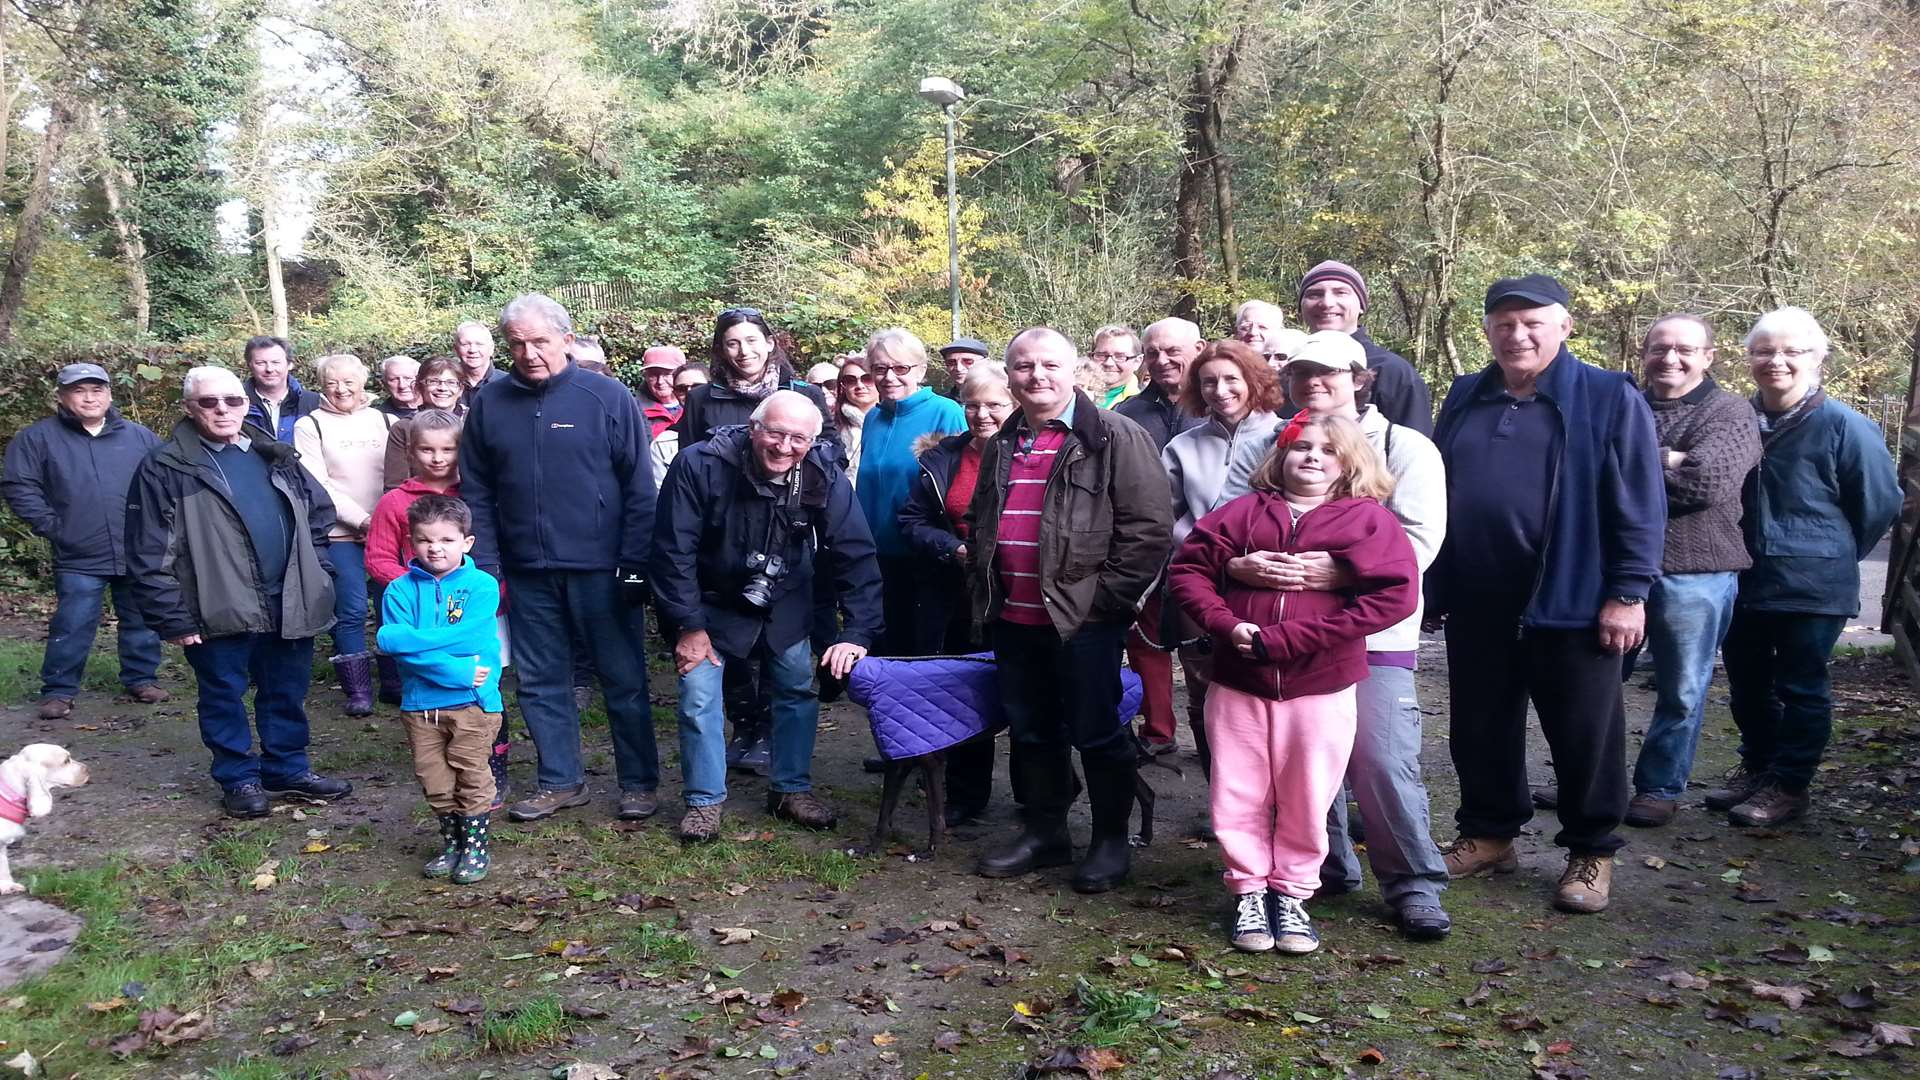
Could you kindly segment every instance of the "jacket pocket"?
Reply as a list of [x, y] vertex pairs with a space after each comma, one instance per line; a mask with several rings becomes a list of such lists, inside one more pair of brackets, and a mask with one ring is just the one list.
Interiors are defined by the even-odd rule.
[[1839, 520], [1823, 517], [1798, 517], [1774, 521], [1763, 531], [1760, 540], [1761, 555], [1795, 557], [1853, 557], [1855, 542]]

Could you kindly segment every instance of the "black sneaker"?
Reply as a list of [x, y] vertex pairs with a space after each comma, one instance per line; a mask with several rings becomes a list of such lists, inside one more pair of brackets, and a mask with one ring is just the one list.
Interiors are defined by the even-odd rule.
[[269, 799], [264, 789], [258, 783], [244, 783], [225, 790], [222, 797], [223, 810], [229, 817], [244, 819], [266, 817], [270, 811]]
[[352, 785], [346, 781], [324, 777], [310, 771], [298, 776], [264, 785], [265, 794], [274, 797], [294, 796], [325, 801], [335, 800], [351, 793]]
[[1411, 901], [1400, 906], [1395, 913], [1395, 920], [1402, 934], [1409, 939], [1421, 941], [1433, 941], [1442, 939], [1450, 933], [1451, 925], [1449, 916], [1437, 902], [1427, 901]]

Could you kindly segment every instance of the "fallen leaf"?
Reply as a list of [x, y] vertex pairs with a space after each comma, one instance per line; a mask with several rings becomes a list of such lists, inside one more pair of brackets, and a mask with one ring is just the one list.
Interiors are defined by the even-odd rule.
[[1658, 870], [1664, 869], [1668, 865], [1667, 860], [1659, 856], [1651, 855], [1643, 858], [1643, 865], [1651, 869]]
[[963, 1044], [963, 1037], [959, 1031], [947, 1030], [937, 1034], [932, 1041], [932, 1049], [936, 1052], [952, 1054]]
[[375, 924], [370, 918], [359, 914], [347, 914], [339, 917], [338, 921], [341, 928], [350, 931], [363, 931], [371, 929]]
[[419, 1020], [419, 1014], [413, 1010], [406, 1010], [397, 1015], [392, 1020], [390, 1025], [396, 1028], [411, 1029]]
[[1385, 1062], [1385, 1054], [1377, 1048], [1369, 1046], [1359, 1053], [1356, 1060], [1363, 1064], [1370, 1065], [1377, 1065]]
[[730, 945], [748, 943], [761, 934], [758, 930], [745, 927], [712, 927], [709, 931], [718, 938], [718, 945]]
[[1491, 959], [1472, 962], [1470, 970], [1476, 974], [1497, 974], [1506, 972], [1510, 966], [1502, 959]]
[[788, 1014], [793, 1014], [808, 1003], [809, 999], [807, 995], [797, 990], [789, 988], [780, 990], [774, 993], [771, 998], [771, 1004]]
[[880, 1032], [872, 1036], [871, 1041], [872, 1045], [879, 1047], [885, 1047], [893, 1045], [897, 1042], [897, 1037], [889, 1032]]
[[256, 891], [264, 891], [271, 888], [278, 883], [277, 872], [281, 861], [277, 859], [270, 859], [257, 866], [252, 873], [250, 883], [252, 888]]
[[1855, 1011], [1868, 1011], [1880, 1008], [1880, 1004], [1875, 997], [1875, 987], [1865, 986], [1842, 992], [1836, 1000], [1844, 1008]]
[[1485, 1003], [1490, 997], [1493, 991], [1493, 983], [1483, 980], [1474, 991], [1462, 999], [1463, 1005], [1469, 1008], [1473, 1008]]
[[1670, 986], [1680, 989], [1705, 990], [1710, 988], [1712, 984], [1709, 979], [1685, 971], [1673, 970], [1657, 976], [1660, 981]]
[[1775, 1001], [1784, 1004], [1791, 1010], [1798, 1010], [1814, 993], [1807, 988], [1789, 985], [1776, 985], [1757, 982], [1749, 984], [1749, 990], [1757, 999]]
[[1913, 1046], [1915, 1034], [1920, 1028], [1883, 1022], [1872, 1024], [1871, 1035], [1875, 1041], [1888, 1046]]
[[1545, 1030], [1546, 1024], [1536, 1016], [1520, 1013], [1513, 1013], [1501, 1017], [1500, 1022], [1502, 1026], [1513, 1032], [1536, 1031]]
[[275, 971], [275, 963], [270, 959], [247, 963], [243, 968], [249, 976], [257, 981], [262, 981], [272, 976]]
[[19, 1071], [26, 1077], [35, 1077], [40, 1075], [39, 1065], [34, 1056], [28, 1051], [23, 1051], [5, 1062], [6, 1067]]
[[325, 852], [331, 850], [332, 845], [323, 841], [317, 840], [312, 840], [301, 848], [301, 853], [306, 854], [316, 854]]
[[577, 1062], [566, 1066], [564, 1072], [556, 1071], [556, 1076], [563, 1080], [621, 1080], [621, 1073], [605, 1065], [594, 1063]]
[[462, 967], [458, 962], [447, 966], [431, 966], [427, 967], [426, 982], [438, 981], [454, 977], [461, 971]]
[[102, 1013], [114, 1011], [124, 1007], [128, 1004], [128, 1000], [120, 995], [107, 1000], [87, 1003], [87, 1009], [93, 1012]]
[[318, 1040], [311, 1036], [303, 1034], [295, 1034], [274, 1042], [269, 1048], [269, 1052], [274, 1056], [286, 1057], [299, 1052], [316, 1044]]

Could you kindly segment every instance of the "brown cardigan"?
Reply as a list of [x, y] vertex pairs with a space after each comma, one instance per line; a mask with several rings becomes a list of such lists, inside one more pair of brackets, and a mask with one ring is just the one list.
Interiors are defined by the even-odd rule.
[[1679, 399], [1666, 400], [1648, 398], [1661, 451], [1686, 452], [1688, 459], [1677, 468], [1662, 468], [1669, 505], [1662, 573], [1675, 574], [1738, 571], [1752, 565], [1741, 530], [1743, 480], [1760, 460], [1761, 449], [1754, 412], [1746, 401], [1719, 388], [1710, 376], [1697, 388]]

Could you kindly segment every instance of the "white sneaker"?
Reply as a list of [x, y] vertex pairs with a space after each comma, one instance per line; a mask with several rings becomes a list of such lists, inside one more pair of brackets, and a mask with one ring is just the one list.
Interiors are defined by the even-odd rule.
[[1271, 912], [1271, 926], [1275, 948], [1286, 953], [1304, 954], [1316, 951], [1320, 942], [1301, 900], [1271, 891], [1268, 895]]
[[1231, 943], [1235, 949], [1250, 952], [1264, 952], [1274, 948], [1275, 942], [1271, 932], [1265, 892], [1257, 891], [1239, 895], [1236, 902], [1235, 921], [1231, 936]]

